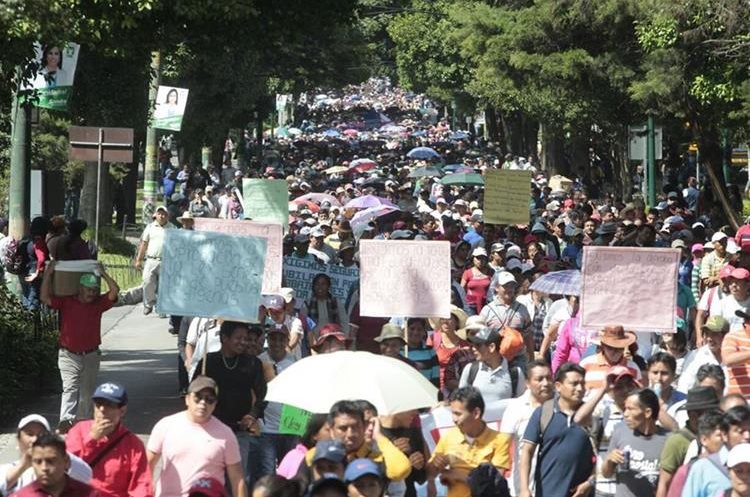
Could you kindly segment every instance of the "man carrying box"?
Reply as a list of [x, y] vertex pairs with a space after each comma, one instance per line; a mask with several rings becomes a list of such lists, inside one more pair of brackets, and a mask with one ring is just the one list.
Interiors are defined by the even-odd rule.
[[54, 260], [45, 272], [41, 290], [41, 300], [49, 307], [60, 311], [60, 325], [58, 365], [62, 379], [63, 390], [61, 398], [60, 419], [58, 430], [61, 434], [67, 433], [76, 420], [76, 414], [82, 419], [90, 418], [92, 414], [91, 397], [95, 389], [100, 360], [101, 326], [101, 315], [111, 308], [118, 297], [119, 287], [100, 265], [98, 271], [107, 283], [109, 291], [105, 294], [100, 294], [98, 277], [92, 273], [85, 273], [80, 276], [78, 294], [73, 296], [61, 297], [53, 296], [51, 288]]

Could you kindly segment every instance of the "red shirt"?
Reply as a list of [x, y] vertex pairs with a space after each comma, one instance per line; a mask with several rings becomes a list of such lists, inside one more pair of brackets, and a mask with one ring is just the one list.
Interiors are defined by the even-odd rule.
[[143, 442], [134, 434], [130, 432], [121, 423], [113, 433], [108, 436], [98, 440], [92, 439], [90, 431], [94, 420], [84, 420], [75, 424], [68, 433], [66, 437], [66, 444], [67, 450], [83, 459], [88, 463], [94, 460], [100, 452], [124, 433], [128, 433], [92, 468], [93, 474], [91, 485], [104, 497], [150, 497], [154, 495], [151, 476]]
[[75, 353], [82, 353], [96, 349], [101, 343], [101, 315], [113, 306], [113, 302], [109, 299], [107, 294], [102, 294], [90, 304], [82, 303], [76, 296], [60, 297], [52, 297], [50, 303], [51, 308], [60, 310], [60, 332], [59, 343], [60, 347]]
[[[66, 475], [67, 482], [62, 492], [59, 497], [100, 497], [99, 493], [91, 486], [73, 479]], [[10, 496], [12, 497], [51, 497], [51, 494], [44, 490], [38, 480], [22, 488]]]

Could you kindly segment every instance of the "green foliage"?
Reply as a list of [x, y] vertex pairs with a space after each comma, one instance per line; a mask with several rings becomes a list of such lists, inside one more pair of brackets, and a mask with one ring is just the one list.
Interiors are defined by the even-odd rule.
[[5, 421], [17, 415], [16, 410], [24, 392], [31, 391], [39, 392], [40, 388], [51, 388], [57, 386], [57, 324], [54, 315], [28, 312], [24, 310], [17, 298], [10, 293], [4, 284], [0, 284], [0, 420]]

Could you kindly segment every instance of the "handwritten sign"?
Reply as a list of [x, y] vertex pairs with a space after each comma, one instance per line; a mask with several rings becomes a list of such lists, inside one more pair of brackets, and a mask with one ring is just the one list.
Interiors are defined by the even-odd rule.
[[315, 276], [320, 273], [326, 273], [331, 279], [331, 294], [343, 303], [347, 299], [359, 280], [360, 270], [356, 267], [349, 268], [341, 266], [321, 264], [289, 256], [283, 258], [283, 286], [294, 288], [296, 297], [300, 301], [306, 301], [312, 297], [312, 282]]
[[158, 313], [184, 316], [213, 317], [246, 322], [257, 322], [260, 303], [263, 272], [263, 262], [267, 249], [266, 239], [207, 232], [180, 230], [166, 230], [164, 242], [157, 303]]
[[622, 325], [626, 330], [674, 332], [676, 328], [675, 308], [677, 297], [677, 277], [680, 253], [677, 249], [628, 247], [585, 247], [583, 255], [581, 307], [581, 328], [599, 330], [608, 325]]
[[278, 292], [282, 282], [282, 271], [283, 251], [282, 240], [283, 236], [281, 225], [275, 224], [246, 221], [211, 218], [195, 218], [195, 231], [208, 231], [234, 235], [247, 236], [265, 239], [267, 243], [268, 252], [265, 258], [262, 290], [263, 294], [273, 294]]
[[503, 170], [491, 169], [486, 171], [484, 203], [484, 214], [485, 222], [496, 224], [528, 224], [530, 220], [530, 212], [529, 208], [531, 171]]
[[288, 228], [289, 203], [288, 196], [288, 186], [285, 180], [251, 179], [243, 179], [243, 204], [246, 217], [256, 221], [261, 221], [281, 224], [286, 232]]
[[279, 424], [279, 434], [285, 434], [296, 435], [300, 436], [304, 434], [312, 414], [311, 412], [292, 406], [284, 404], [282, 407]]
[[450, 243], [446, 241], [399, 241], [362, 240], [360, 247], [361, 276], [360, 283], [360, 308], [362, 316], [386, 317], [397, 316], [426, 317], [446, 317], [450, 316], [451, 292], [451, 276]]

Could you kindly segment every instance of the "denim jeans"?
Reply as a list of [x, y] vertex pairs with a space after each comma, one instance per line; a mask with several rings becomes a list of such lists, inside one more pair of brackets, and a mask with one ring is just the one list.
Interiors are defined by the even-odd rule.
[[262, 459], [261, 465], [264, 471], [270, 469], [270, 472], [274, 473], [278, 465], [287, 453], [295, 448], [300, 438], [294, 435], [271, 433], [263, 433], [261, 437], [262, 443], [261, 455]]

